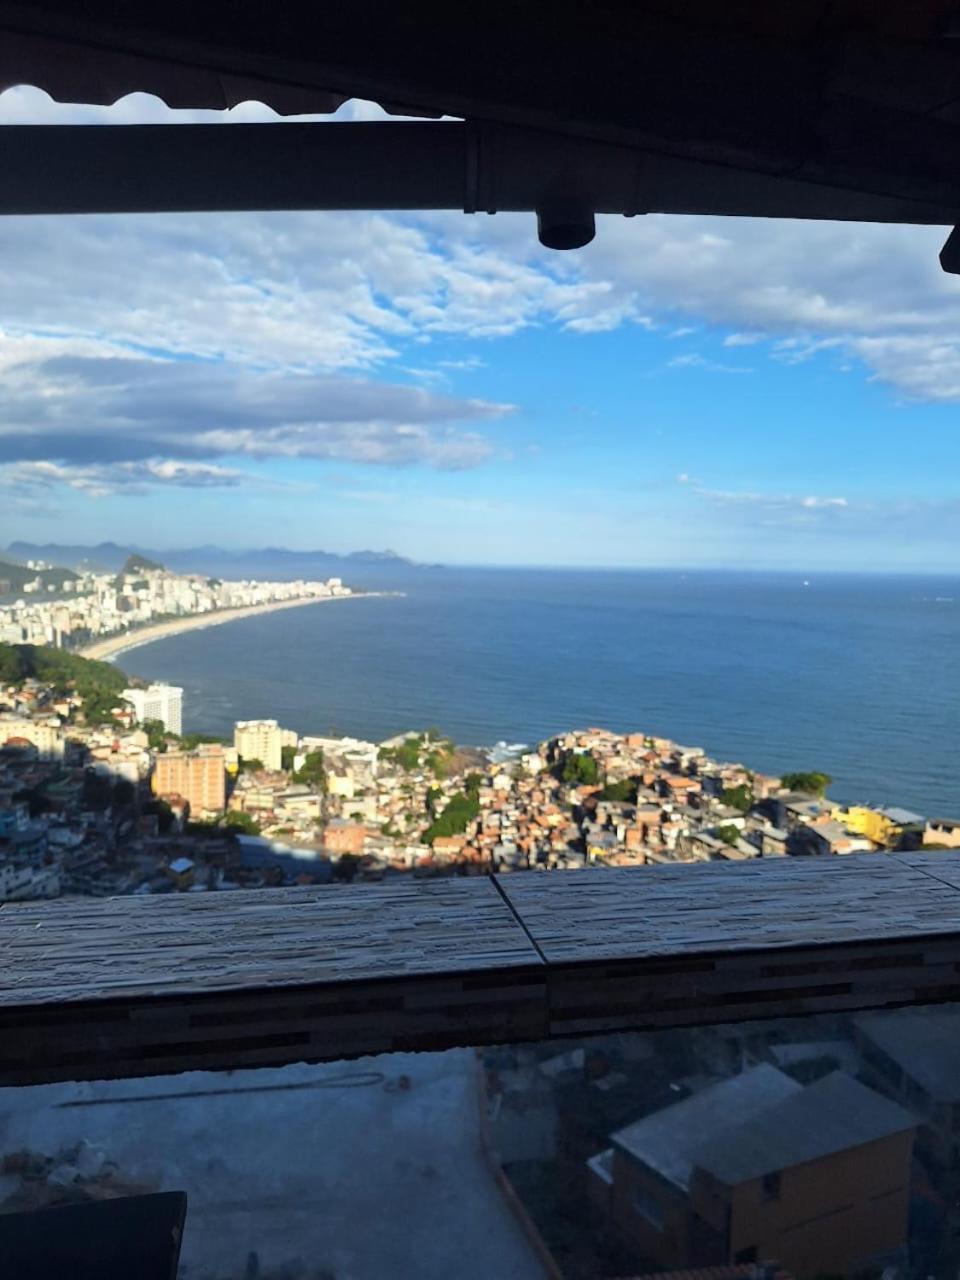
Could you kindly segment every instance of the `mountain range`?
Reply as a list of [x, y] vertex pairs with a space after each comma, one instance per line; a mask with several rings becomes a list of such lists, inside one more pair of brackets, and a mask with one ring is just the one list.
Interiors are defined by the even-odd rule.
[[320, 550], [293, 550], [282, 548], [227, 549], [211, 545], [179, 549], [158, 550], [106, 541], [95, 545], [43, 544], [15, 541], [10, 544], [5, 554], [15, 561], [42, 559], [48, 563], [72, 569], [89, 569], [118, 572], [131, 556], [156, 562], [177, 572], [199, 573], [226, 578], [254, 578], [280, 580], [332, 576], [348, 577], [350, 573], [413, 568], [413, 562], [390, 551], [359, 551], [341, 554]]

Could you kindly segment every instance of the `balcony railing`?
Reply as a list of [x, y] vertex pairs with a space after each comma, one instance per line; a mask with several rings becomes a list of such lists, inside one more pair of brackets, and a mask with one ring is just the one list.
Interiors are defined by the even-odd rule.
[[527, 1041], [604, 1032], [960, 1000], [960, 851], [685, 865], [436, 881], [404, 881], [352, 887], [262, 890], [12, 905], [0, 909], [0, 1084], [22, 1084], [332, 1060], [373, 1053]]

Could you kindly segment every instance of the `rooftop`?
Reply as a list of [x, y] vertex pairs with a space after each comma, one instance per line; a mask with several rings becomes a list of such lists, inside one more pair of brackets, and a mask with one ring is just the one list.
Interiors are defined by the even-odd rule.
[[960, 1040], [957, 1035], [957, 1024], [950, 1014], [926, 1010], [913, 1016], [864, 1015], [857, 1019], [857, 1028], [890, 1058], [931, 1097], [939, 1102], [954, 1102], [960, 1100]]
[[768, 1064], [760, 1065], [709, 1087], [687, 1099], [647, 1116], [612, 1135], [612, 1142], [683, 1190], [688, 1187], [694, 1168], [701, 1163], [699, 1151], [714, 1139], [725, 1142], [738, 1125], [774, 1104], [803, 1091], [803, 1087], [788, 1076]]
[[770, 1102], [760, 1104], [749, 1117], [710, 1137], [693, 1151], [693, 1161], [727, 1185], [736, 1185], [768, 1173], [817, 1160], [849, 1148], [861, 1146], [916, 1127], [917, 1121], [910, 1113], [839, 1070], [812, 1084]]

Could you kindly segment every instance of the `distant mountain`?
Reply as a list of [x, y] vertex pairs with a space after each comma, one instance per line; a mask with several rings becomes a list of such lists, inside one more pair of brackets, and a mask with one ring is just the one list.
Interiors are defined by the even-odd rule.
[[74, 569], [89, 569], [118, 572], [133, 549], [109, 541], [95, 546], [76, 546], [57, 544], [34, 544], [20, 541], [9, 544], [8, 553], [18, 559], [42, 559], [48, 562]]
[[164, 570], [164, 565], [138, 553], [131, 553], [127, 558], [119, 573], [121, 577], [138, 573]]
[[131, 556], [138, 557], [141, 569], [154, 561], [178, 572], [197, 573], [225, 578], [287, 579], [353, 575], [366, 578], [371, 570], [390, 572], [414, 567], [414, 563], [392, 551], [363, 550], [341, 555], [321, 550], [294, 550], [273, 547], [235, 550], [208, 545], [178, 550], [158, 550], [106, 542], [93, 546], [58, 544], [35, 544], [18, 541], [10, 544], [8, 554], [19, 559], [43, 559], [48, 562], [76, 569], [95, 569], [115, 573], [121, 570]]

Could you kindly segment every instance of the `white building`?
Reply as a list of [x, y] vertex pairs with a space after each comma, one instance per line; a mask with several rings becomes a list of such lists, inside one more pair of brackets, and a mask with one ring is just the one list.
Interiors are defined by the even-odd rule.
[[141, 723], [150, 720], [160, 721], [168, 732], [178, 735], [182, 734], [182, 688], [160, 684], [152, 684], [146, 689], [138, 689], [128, 688], [123, 691], [122, 697], [133, 705], [137, 720]]
[[282, 768], [282, 749], [284, 733], [276, 720], [253, 720], [235, 722], [234, 739], [234, 746], [241, 760], [259, 760], [267, 770], [278, 771]]

